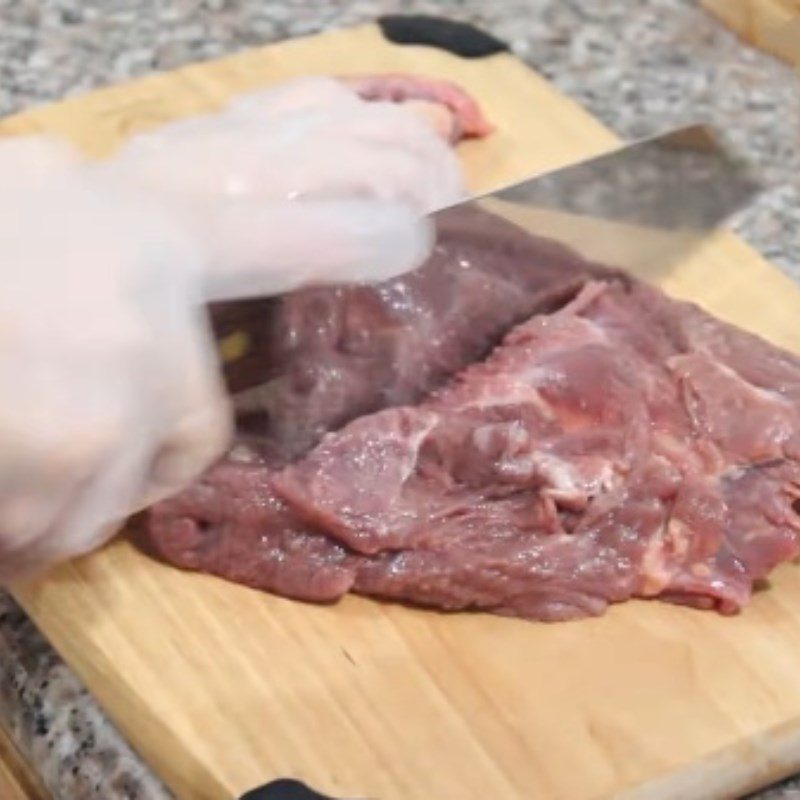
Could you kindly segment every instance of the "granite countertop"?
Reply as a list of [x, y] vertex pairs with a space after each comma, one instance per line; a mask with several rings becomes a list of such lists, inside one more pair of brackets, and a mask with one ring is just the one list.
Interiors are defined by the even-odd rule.
[[[397, 0], [0, 0], [0, 115], [107, 84], [280, 39], [369, 20], [379, 13], [410, 11], [445, 15], [475, 23], [508, 42], [518, 56], [533, 65], [624, 137], [638, 137], [703, 117], [719, 125], [759, 164], [773, 188], [734, 222], [737, 230], [767, 257], [800, 281], [800, 84], [791, 69], [741, 44], [687, 0], [423, 0], [414, 3]], [[8, 596], [0, 593], [0, 717], [57, 800], [163, 800], [171, 796], [136, 757], [72, 673]], [[756, 795], [761, 800], [800, 800], [800, 778]]]

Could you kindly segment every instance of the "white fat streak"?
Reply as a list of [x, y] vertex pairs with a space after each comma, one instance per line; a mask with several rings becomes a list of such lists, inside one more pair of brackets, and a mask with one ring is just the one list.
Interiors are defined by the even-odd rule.
[[[658, 534], [652, 537], [646, 548], [642, 564], [644, 581], [642, 592], [645, 595], [655, 595], [662, 591], [668, 584], [675, 570], [668, 565], [670, 560], [674, 563], [679, 563], [686, 557], [692, 536], [692, 530], [680, 519], [672, 518], [660, 527]], [[702, 574], [704, 565], [693, 565], [691, 569], [696, 574]], [[667, 558], [665, 548], [668, 541], [672, 547], [671, 558]]]
[[556, 415], [549, 403], [544, 399], [538, 389], [526, 382], [518, 381], [507, 381], [496, 385], [495, 390], [480, 397], [464, 405], [465, 408], [472, 408], [484, 410], [496, 407], [500, 408], [518, 405], [528, 405], [534, 407], [545, 420], [552, 421], [556, 419]]
[[538, 453], [533, 456], [534, 463], [542, 475], [546, 477], [555, 491], [572, 495], [585, 493], [585, 484], [575, 466], [571, 463], [553, 455], [544, 453]]
[[551, 487], [545, 490], [546, 494], [556, 499], [570, 500], [576, 497], [588, 499], [588, 495], [611, 490], [616, 482], [616, 475], [613, 464], [610, 460], [604, 460], [600, 469], [595, 471], [588, 476], [581, 472], [579, 465], [551, 454], [537, 453], [533, 459], [537, 469], [551, 482]]
[[[709, 366], [740, 386], [742, 390], [768, 403], [777, 403], [788, 408], [794, 407], [792, 401], [778, 391], [761, 387], [751, 383], [731, 367], [709, 356]], [[669, 367], [676, 365], [680, 368], [681, 364], [686, 360], [687, 356], [676, 356], [668, 360]]]
[[417, 465], [419, 458], [419, 452], [425, 440], [434, 428], [438, 425], [440, 418], [439, 414], [429, 413], [425, 424], [415, 431], [409, 436], [402, 437], [402, 441], [407, 445], [407, 456], [404, 460], [401, 472], [401, 478], [400, 485], [404, 484], [416, 470]]
[[668, 584], [672, 573], [668, 568], [664, 550], [664, 546], [667, 533], [667, 524], [663, 522], [657, 533], [653, 535], [647, 544], [642, 561], [642, 576], [643, 580], [641, 592], [643, 596], [654, 596], [660, 593]]
[[723, 374], [742, 386], [744, 390], [767, 402], [776, 402], [788, 408], [793, 406], [792, 402], [778, 391], [757, 386], [749, 382], [731, 367], [715, 360], [715, 367]]

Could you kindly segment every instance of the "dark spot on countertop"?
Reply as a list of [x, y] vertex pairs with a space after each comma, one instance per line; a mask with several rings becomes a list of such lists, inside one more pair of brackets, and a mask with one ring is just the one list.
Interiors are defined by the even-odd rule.
[[45, 736], [49, 733], [50, 729], [49, 723], [42, 714], [37, 714], [34, 723], [34, 732], [36, 736]]

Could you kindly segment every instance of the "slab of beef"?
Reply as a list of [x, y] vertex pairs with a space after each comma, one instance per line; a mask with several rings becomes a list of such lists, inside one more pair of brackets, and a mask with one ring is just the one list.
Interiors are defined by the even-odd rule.
[[551, 621], [602, 612], [608, 604], [636, 596], [655, 597], [733, 613], [748, 600], [753, 582], [798, 553], [800, 477], [800, 360], [761, 340], [633, 280], [590, 280], [560, 310], [536, 315], [513, 330], [487, 359], [471, 366], [423, 402], [362, 416], [326, 438], [304, 458], [278, 472], [258, 463], [225, 462], [189, 491], [157, 509], [151, 519], [151, 543], [171, 561], [295, 597], [328, 601], [350, 591], [449, 609], [474, 608]]
[[[239, 441], [228, 456], [188, 490], [149, 511], [144, 543], [155, 555], [175, 564], [291, 597], [330, 602], [350, 591], [445, 609], [473, 608], [549, 621], [599, 613], [610, 604], [639, 595], [732, 612], [747, 602], [754, 582], [799, 551], [800, 534], [800, 359], [689, 306], [475, 209], [451, 212], [442, 219], [435, 253], [419, 271], [376, 287], [307, 290], [274, 300], [219, 304], [212, 310], [213, 326], [238, 356], [225, 369], [236, 402]], [[476, 104], [459, 87], [415, 75], [343, 78], [366, 99], [413, 103], [451, 142], [491, 130]]]
[[368, 412], [417, 401], [467, 365], [485, 356], [515, 323], [561, 306], [589, 276], [611, 274], [603, 268], [586, 262], [556, 243], [536, 239], [500, 218], [475, 209], [462, 209], [442, 216], [436, 249], [422, 269], [379, 286], [305, 290], [275, 300], [221, 304], [214, 311], [214, 324], [221, 338], [246, 330], [250, 351], [228, 367], [227, 376], [232, 392], [260, 381], [258, 388], [237, 395], [238, 443], [228, 457], [188, 490], [150, 511], [146, 547], [178, 566], [205, 570], [283, 594], [314, 599], [335, 599], [353, 583], [348, 550], [299, 521], [272, 491], [271, 478], [279, 468], [307, 453], [323, 435]]

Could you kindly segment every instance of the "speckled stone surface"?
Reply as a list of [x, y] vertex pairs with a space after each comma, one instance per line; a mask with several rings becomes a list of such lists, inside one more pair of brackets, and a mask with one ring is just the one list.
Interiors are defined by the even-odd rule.
[[[725, 130], [760, 167], [773, 189], [735, 221], [735, 227], [760, 251], [800, 281], [800, 85], [790, 68], [741, 45], [688, 0], [424, 0], [420, 2], [365, 0], [0, 0], [0, 115], [107, 84], [296, 35], [361, 22], [385, 12], [433, 13], [470, 21], [508, 41], [515, 53], [545, 74], [625, 138], [639, 137], [689, 121], [710, 120]], [[163, 800], [170, 795], [137, 759], [87, 693], [9, 597], [0, 594], [0, 715], [57, 800]], [[757, 795], [760, 800], [800, 800], [800, 778]]]

